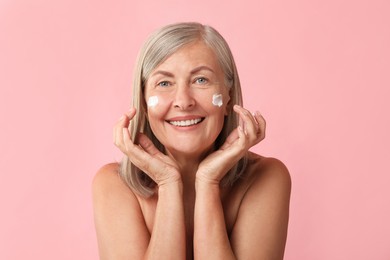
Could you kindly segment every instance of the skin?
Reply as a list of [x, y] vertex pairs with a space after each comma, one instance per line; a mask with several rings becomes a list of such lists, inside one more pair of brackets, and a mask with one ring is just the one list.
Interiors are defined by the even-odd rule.
[[[128, 127], [136, 112], [134, 107], [124, 115], [114, 127], [114, 143], [138, 167], [151, 177], [157, 183], [155, 195], [149, 198], [143, 198], [131, 190], [118, 176], [119, 166], [115, 163], [106, 165], [99, 170], [93, 181], [93, 191], [95, 222], [101, 259], [282, 259], [286, 242], [291, 183], [288, 171], [280, 161], [249, 152], [249, 162], [243, 177], [236, 182], [233, 187], [221, 188], [220, 182], [230, 168], [237, 163], [252, 146], [260, 142], [265, 136], [265, 121], [259, 113], [252, 114], [247, 110], [237, 105], [233, 105], [233, 111], [239, 115], [241, 122], [218, 151], [213, 150], [213, 144], [223, 126], [223, 119], [231, 107], [228, 89], [224, 85], [224, 75], [213, 52], [203, 42], [196, 42], [180, 49], [161, 64], [153, 71], [145, 86], [145, 101], [151, 96], [158, 96], [160, 102], [154, 107], [150, 107], [147, 114], [152, 130], [167, 150], [167, 154], [160, 153], [145, 135], [139, 133], [139, 144], [132, 143]], [[184, 127], [172, 125], [171, 121], [188, 120], [202, 119], [198, 124]], [[212, 94], [223, 94], [223, 105], [219, 107], [212, 104]]]

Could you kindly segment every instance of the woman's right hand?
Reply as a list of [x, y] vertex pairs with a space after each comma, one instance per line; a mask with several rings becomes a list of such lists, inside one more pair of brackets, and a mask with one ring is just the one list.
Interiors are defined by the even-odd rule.
[[115, 145], [129, 158], [132, 163], [156, 182], [159, 187], [163, 185], [175, 182], [181, 182], [181, 177], [178, 165], [176, 163], [172, 158], [162, 153], [156, 148], [151, 140], [145, 135], [139, 132], [137, 138], [137, 143], [134, 143], [131, 139], [131, 135], [129, 129], [130, 122], [136, 114], [136, 108], [131, 108], [127, 113], [122, 116], [114, 127], [113, 136]]

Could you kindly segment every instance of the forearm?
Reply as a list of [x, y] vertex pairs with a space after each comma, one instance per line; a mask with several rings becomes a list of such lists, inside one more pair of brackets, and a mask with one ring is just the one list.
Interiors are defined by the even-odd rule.
[[196, 181], [196, 195], [194, 219], [194, 253], [195, 259], [235, 259], [229, 240], [226, 228], [223, 209], [220, 197], [220, 189], [218, 184], [212, 184], [199, 181]]
[[171, 183], [159, 187], [158, 196], [158, 200], [152, 234], [147, 251], [145, 255], [145, 259], [185, 259], [186, 250], [185, 246], [186, 242], [184, 218], [182, 183]]

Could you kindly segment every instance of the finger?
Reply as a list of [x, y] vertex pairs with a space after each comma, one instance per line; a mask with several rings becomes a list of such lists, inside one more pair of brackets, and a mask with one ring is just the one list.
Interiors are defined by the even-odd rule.
[[172, 177], [169, 173], [172, 172], [171, 168], [163, 157], [164, 155], [156, 148], [152, 142], [146, 135], [142, 134], [138, 134], [139, 141], [138, 139], [139, 144], [134, 144], [130, 139], [130, 134], [128, 129], [123, 128], [123, 134], [124, 142], [126, 146], [126, 153], [132, 163], [141, 170], [145, 173], [154, 181], [159, 185], [165, 184], [163, 183], [174, 180], [177, 176]]
[[128, 127], [130, 120], [132, 120], [136, 113], [136, 109], [135, 108], [131, 108], [124, 114], [123, 114], [115, 125], [115, 127]]
[[123, 136], [122, 130], [124, 126], [128, 124], [128, 119], [126, 115], [124, 114], [115, 125], [113, 129], [114, 143], [117, 146], [121, 144], [122, 142], [122, 134]]
[[134, 144], [131, 139], [129, 130], [126, 128], [122, 128], [123, 136], [124, 147], [124, 151], [123, 151], [128, 157], [133, 164], [144, 172], [150, 177], [154, 180], [156, 179], [154, 177], [151, 173], [150, 175], [149, 164], [152, 158], [139, 146]]
[[258, 130], [257, 134], [259, 139], [261, 140], [265, 138], [266, 122], [264, 118], [260, 113], [261, 112], [256, 111], [255, 114], [255, 118], [257, 122], [258, 126]]
[[123, 114], [116, 124], [114, 125], [113, 132], [113, 141], [116, 146], [119, 146], [123, 144], [123, 134], [122, 129], [124, 128], [128, 128], [129, 126], [130, 121], [134, 116], [136, 113], [136, 112], [135, 108], [131, 108], [127, 113]]
[[166, 162], [167, 164], [166, 155], [159, 150], [149, 138], [145, 134], [139, 133], [137, 139], [138, 143], [143, 150], [149, 154], [152, 158], [156, 158]]
[[250, 138], [255, 138], [257, 133], [258, 127], [257, 123], [255, 119], [249, 111], [237, 105], [235, 105], [234, 108], [235, 112], [239, 114], [239, 116], [243, 122], [244, 126], [244, 132], [250, 135], [252, 137]]
[[249, 147], [249, 137], [247, 133], [245, 133], [244, 129], [243, 129], [240, 124], [232, 133], [236, 132], [231, 136], [236, 138], [234, 139], [232, 138], [228, 140], [230, 143], [224, 142], [226, 143], [222, 146], [227, 149], [225, 149], [225, 151], [229, 151], [230, 156], [232, 156], [232, 158], [236, 157], [237, 155], [242, 156], [242, 152], [246, 151]]
[[132, 120], [136, 113], [136, 109], [134, 108], [130, 108], [129, 111], [128, 111], [124, 114], [122, 116], [116, 124], [115, 127], [128, 128], [129, 126], [130, 121]]
[[139, 135], [138, 133], [138, 142], [139, 144], [143, 149], [145, 151], [152, 156], [155, 156], [161, 154], [161, 153], [155, 146], [151, 140], [144, 134], [140, 133]]
[[239, 127], [241, 127], [241, 130], [245, 131], [245, 125], [244, 121], [240, 115], [239, 116]]
[[[113, 142], [116, 146], [116, 140], [118, 136], [116, 129], [117, 131], [117, 124], [119, 123], [116, 123], [113, 128]], [[119, 119], [118, 122], [121, 122], [123, 119], [124, 121], [125, 115], [122, 115]]]
[[239, 125], [237, 129], [238, 131], [238, 144], [243, 147], [245, 147], [248, 139], [248, 135], [246, 131], [240, 126], [242, 125]]
[[128, 129], [126, 128], [122, 128], [123, 136], [124, 151], [127, 156], [128, 156], [132, 163], [142, 170], [146, 172], [148, 172], [148, 170], [147, 166], [151, 159], [150, 155], [144, 151], [141, 147], [133, 143], [131, 139], [130, 133]]
[[237, 128], [233, 130], [226, 139], [224, 143], [220, 148], [221, 150], [225, 149], [233, 144], [239, 137], [238, 128]]

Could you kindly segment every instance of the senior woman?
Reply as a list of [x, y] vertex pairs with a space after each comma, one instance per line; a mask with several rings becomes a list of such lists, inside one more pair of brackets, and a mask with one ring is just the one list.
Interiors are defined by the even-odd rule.
[[133, 107], [122, 116], [114, 128], [114, 144], [125, 154], [121, 163], [113, 163], [103, 166], [96, 175], [93, 182], [93, 194], [95, 223], [101, 259], [282, 259], [287, 235], [291, 182], [287, 168], [277, 159], [263, 157], [248, 150], [265, 137], [265, 121], [259, 113], [252, 113], [242, 107], [241, 87], [234, 60], [227, 43], [214, 28], [197, 23], [179, 23], [163, 27], [152, 34], [141, 49], [135, 69], [133, 88]]

